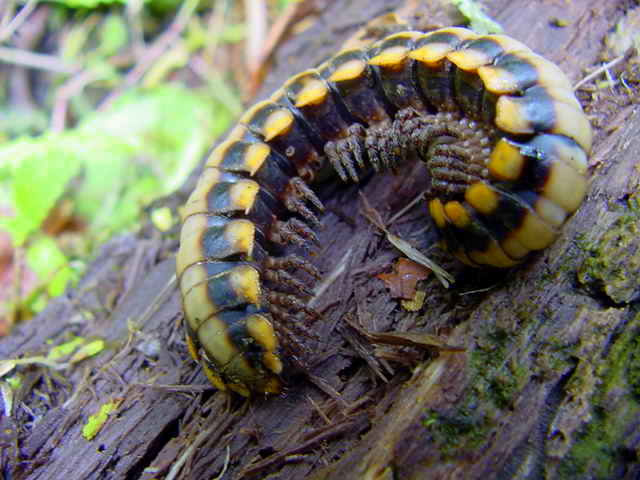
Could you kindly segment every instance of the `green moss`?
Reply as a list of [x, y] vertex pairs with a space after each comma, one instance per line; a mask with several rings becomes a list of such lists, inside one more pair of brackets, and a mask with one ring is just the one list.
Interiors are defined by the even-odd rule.
[[[529, 367], [523, 365], [516, 359], [508, 360], [506, 356], [511, 344], [518, 339], [503, 329], [495, 328], [478, 341], [475, 349], [471, 352], [470, 373], [474, 378], [470, 383], [467, 405], [473, 405], [476, 399], [479, 399], [481, 404], [501, 410], [508, 408], [512, 405], [514, 398], [527, 381], [529, 374]], [[520, 335], [528, 335], [522, 329]]]
[[511, 375], [497, 375], [491, 379], [489, 384], [490, 388], [489, 390], [491, 394], [492, 399], [498, 408], [503, 409], [511, 406], [513, 397], [514, 397], [518, 390], [518, 385], [516, 379]]
[[598, 381], [594, 373], [593, 367], [590, 363], [582, 361], [578, 364], [573, 374], [565, 387], [565, 392], [576, 404], [587, 403], [596, 389]]
[[638, 201], [632, 196], [623, 214], [602, 235], [597, 241], [590, 243], [583, 240], [580, 244], [587, 254], [586, 258], [578, 271], [578, 280], [592, 291], [602, 292], [616, 303], [628, 303], [639, 295], [637, 279], [640, 275], [640, 213], [637, 206]]
[[[640, 413], [640, 403], [638, 393], [640, 366], [640, 314], [636, 314], [610, 347], [602, 363], [594, 367], [586, 363], [585, 374], [573, 378], [568, 387], [570, 395], [577, 395], [586, 388], [595, 386], [596, 391], [592, 398], [591, 420], [576, 437], [568, 455], [558, 468], [563, 477], [571, 478], [588, 472], [591, 478], [602, 479], [611, 478], [618, 467], [628, 461], [628, 451], [623, 447], [631, 435]], [[587, 372], [593, 372], [594, 377], [587, 376]]]
[[627, 436], [630, 423], [635, 421], [640, 410], [637, 404], [635, 408], [624, 411], [611, 412], [606, 409], [600, 409], [599, 414], [594, 415], [594, 419], [588, 426], [573, 447], [567, 458], [560, 465], [558, 471], [562, 478], [574, 478], [578, 475], [589, 474], [589, 478], [604, 479], [613, 478], [617, 466], [625, 462], [625, 450], [619, 447]]
[[638, 334], [640, 333], [640, 313], [638, 313], [625, 328], [622, 334], [615, 340], [608, 353], [606, 362], [598, 366], [597, 373], [603, 382], [602, 390], [603, 394], [609, 393], [612, 389], [623, 388], [627, 389], [628, 385], [626, 383], [628, 366], [634, 365], [638, 354], [637, 349]]
[[[439, 411], [428, 410], [422, 422], [423, 426], [428, 429], [431, 439], [438, 447], [443, 456], [450, 458], [476, 448], [483, 444], [492, 426], [491, 419], [499, 415], [498, 409], [508, 408], [518, 388], [520, 376], [525, 373], [513, 374], [514, 367], [507, 361], [506, 354], [513, 337], [506, 329], [494, 328], [477, 340], [476, 348], [471, 352], [470, 373], [474, 378], [466, 392], [464, 404], [454, 411], [443, 413]], [[482, 409], [476, 408], [477, 404], [488, 407]]]
[[486, 335], [485, 339], [479, 340], [477, 348], [473, 351], [471, 356], [473, 367], [479, 371], [484, 371], [487, 369], [494, 369], [502, 366], [505, 359], [509, 335], [506, 330], [497, 328], [491, 331]]
[[581, 232], [576, 234], [574, 238], [574, 242], [579, 249], [583, 251], [588, 251], [591, 247], [591, 243], [588, 238], [588, 237], [587, 233]]
[[627, 364], [626, 371], [627, 381], [635, 397], [640, 400], [640, 335], [637, 335], [633, 342], [628, 365]]
[[515, 309], [514, 313], [517, 319], [519, 325], [526, 325], [530, 324], [534, 317], [532, 312], [537, 312], [539, 307], [533, 300], [526, 301]]
[[485, 440], [486, 435], [490, 427], [490, 423], [485, 415], [473, 415], [469, 409], [463, 408], [453, 413], [447, 414], [440, 413], [434, 410], [429, 410], [422, 422], [423, 426], [429, 431], [435, 443], [439, 445], [441, 453], [446, 457], [451, 457], [462, 450], [473, 449], [481, 445]]
[[514, 365], [510, 366], [513, 374], [514, 380], [516, 383], [516, 388], [519, 390], [525, 386], [530, 376], [530, 370], [529, 366], [521, 365], [523, 364], [518, 364], [514, 362]]
[[633, 195], [630, 196], [628, 200], [627, 205], [631, 214], [637, 216], [635, 217], [640, 218], [640, 191], [636, 191]]

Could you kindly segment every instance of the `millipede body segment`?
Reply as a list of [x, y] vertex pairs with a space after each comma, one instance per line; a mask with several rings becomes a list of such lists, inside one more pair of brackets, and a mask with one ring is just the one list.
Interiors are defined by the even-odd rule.
[[570, 82], [555, 64], [536, 54], [520, 42], [503, 35], [478, 35], [465, 28], [446, 28], [428, 33], [409, 31], [391, 35], [367, 49], [342, 51], [317, 68], [293, 76], [272, 96], [248, 109], [227, 139], [211, 152], [199, 181], [185, 207], [177, 269], [184, 310], [188, 344], [192, 356], [202, 364], [211, 382], [221, 390], [230, 389], [247, 397], [252, 392], [280, 392], [282, 365], [279, 343], [295, 349], [294, 335], [304, 330], [304, 322], [292, 319], [316, 315], [305, 305], [304, 297], [310, 293], [300, 275], [317, 278], [319, 273], [304, 259], [285, 253], [285, 246], [318, 242], [314, 232], [323, 205], [308, 185], [329, 165], [345, 180], [357, 181], [359, 170], [388, 168], [415, 157], [425, 162], [430, 172], [428, 210], [447, 249], [463, 262], [473, 266], [511, 267], [523, 261], [531, 252], [550, 246], [568, 217], [579, 207], [587, 188], [587, 159], [592, 139], [591, 127], [573, 93]]

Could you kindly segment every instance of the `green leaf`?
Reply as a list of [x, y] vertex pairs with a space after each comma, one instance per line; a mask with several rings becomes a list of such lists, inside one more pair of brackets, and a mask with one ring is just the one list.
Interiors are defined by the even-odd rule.
[[502, 33], [503, 30], [501, 26], [489, 17], [483, 10], [481, 5], [476, 0], [450, 0], [451, 2], [460, 12], [464, 16], [468, 19], [471, 29], [480, 34]]
[[[107, 236], [125, 229], [132, 229], [139, 221], [141, 208], [159, 196], [168, 194], [178, 188], [201, 159], [216, 137], [228, 127], [232, 116], [229, 108], [236, 108], [233, 102], [222, 103], [213, 95], [177, 85], [164, 85], [153, 89], [126, 92], [107, 112], [95, 112], [86, 117], [76, 129], [59, 134], [18, 140], [0, 145], [0, 192], [6, 187], [11, 206], [17, 214], [11, 218], [0, 218], [0, 227], [9, 230], [15, 243], [22, 244], [37, 231], [50, 209], [65, 191], [73, 197], [74, 213], [89, 224], [87, 245], [104, 240]], [[71, 271], [62, 271], [55, 276], [51, 291], [58, 292], [74, 276]], [[73, 190], [66, 188], [74, 177]]]
[[167, 231], [174, 225], [175, 221], [173, 213], [169, 207], [162, 207], [153, 210], [150, 215], [151, 220], [153, 224], [159, 231], [163, 232]]
[[90, 416], [82, 429], [82, 436], [88, 441], [92, 440], [101, 430], [106, 422], [109, 416], [114, 413], [122, 402], [122, 399], [115, 399], [100, 406], [100, 410], [95, 414]]
[[21, 377], [16, 375], [16, 376], [9, 377], [5, 380], [14, 391], [18, 390], [22, 385], [23, 384], [22, 379]]
[[241, 41], [245, 38], [246, 34], [246, 24], [227, 24], [222, 31], [219, 38], [220, 42], [225, 43], [229, 43], [233, 44]]
[[286, 9], [289, 5], [300, 2], [298, 1], [300, 0], [277, 0], [276, 4], [277, 12], [281, 12]]
[[47, 283], [47, 288], [49, 295], [56, 296], [62, 294], [69, 281], [73, 277], [73, 273], [69, 266], [67, 258], [52, 238], [47, 236], [40, 236], [26, 249], [26, 259], [28, 264], [35, 272], [41, 281]]
[[53, 2], [58, 3], [64, 5], [69, 8], [82, 8], [93, 9], [103, 5], [125, 4], [125, 0], [52, 0]]
[[106, 346], [106, 342], [101, 339], [98, 339], [89, 341], [80, 348], [74, 354], [70, 359], [70, 363], [74, 364], [96, 355], [100, 353], [104, 350]]
[[15, 217], [0, 217], [0, 229], [4, 230], [10, 234], [15, 245], [22, 245], [37, 226], [34, 227], [34, 223], [30, 218], [21, 216]]
[[50, 280], [48, 284], [47, 289], [48, 294], [52, 297], [56, 297], [62, 294], [66, 289], [69, 284], [76, 279], [74, 271], [67, 265], [61, 267], [59, 271], [56, 272]]
[[[21, 245], [33, 231], [37, 230], [49, 212], [64, 192], [71, 178], [78, 173], [81, 164], [79, 159], [74, 152], [65, 151], [55, 146], [51, 148], [42, 148], [44, 144], [29, 144], [24, 142], [25, 151], [22, 160], [15, 170], [13, 181], [13, 205], [16, 215], [13, 219], [4, 222], [15, 243]], [[0, 152], [0, 164], [3, 156]]]
[[126, 25], [122, 17], [116, 14], [109, 14], [105, 20], [99, 31], [99, 44], [98, 49], [103, 56], [111, 56], [118, 52], [127, 42], [128, 38], [128, 34]]
[[[62, 58], [71, 62], [76, 60], [84, 54], [87, 48], [89, 36], [94, 27], [93, 22], [80, 22], [76, 23], [72, 23], [63, 37], [61, 37], [61, 43], [60, 54]], [[56, 0], [60, 3], [66, 4], [66, 0]], [[76, 7], [76, 5], [67, 4], [68, 7], [72, 8]], [[94, 8], [91, 6], [87, 8]]]
[[56, 346], [51, 349], [47, 355], [47, 358], [51, 360], [57, 360], [61, 359], [70, 355], [83, 345], [85, 342], [85, 338], [75, 336], [69, 341], [62, 344]]

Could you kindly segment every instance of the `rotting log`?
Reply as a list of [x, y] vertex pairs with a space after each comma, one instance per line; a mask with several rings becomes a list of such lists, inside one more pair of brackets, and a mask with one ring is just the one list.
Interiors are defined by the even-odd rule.
[[[347, 479], [466, 478], [638, 478], [640, 446], [640, 344], [639, 273], [640, 112], [636, 101], [614, 112], [603, 107], [602, 95], [586, 100], [587, 111], [603, 128], [597, 128], [593, 155], [594, 175], [589, 196], [553, 247], [511, 272], [468, 271], [434, 250], [429, 251], [458, 277], [456, 285], [446, 291], [433, 278], [426, 282], [427, 300], [419, 312], [405, 312], [374, 275], [386, 270], [399, 255], [364, 217], [358, 189], [387, 220], [424, 189], [425, 173], [422, 165], [407, 165], [396, 174], [381, 174], [358, 186], [321, 186], [320, 192], [327, 205], [320, 250], [313, 260], [323, 272], [345, 269], [315, 303], [324, 316], [313, 328], [322, 340], [309, 373], [290, 379], [284, 395], [247, 401], [212, 391], [200, 369], [189, 360], [179, 324], [181, 315], [177, 292], [168, 285], [173, 272], [171, 241], [157, 236], [122, 237], [107, 243], [78, 287], [50, 305], [39, 317], [0, 342], [0, 358], [37, 355], [74, 335], [106, 339], [109, 348], [100, 356], [60, 372], [37, 366], [22, 369], [24, 380], [11, 416], [2, 415], [2, 471], [15, 479], [163, 478], [175, 472], [178, 478], [342, 478]], [[511, 35], [560, 65], [574, 82], [583, 76], [585, 67], [596, 64], [604, 36], [624, 13], [625, 1], [495, 0], [487, 10]], [[338, 1], [329, 4], [310, 29], [278, 49], [275, 70], [266, 82], [263, 97], [291, 74], [321, 61], [368, 20], [402, 4], [398, 2]], [[361, 333], [365, 331], [425, 331], [465, 350], [427, 354], [417, 350], [375, 346]], [[391, 230], [425, 251], [433, 241], [432, 233], [426, 232], [425, 209], [420, 204], [391, 226]], [[120, 405], [93, 440], [83, 438], [81, 428], [102, 404], [117, 399]], [[555, 17], [568, 23], [562, 28], [551, 26]]]

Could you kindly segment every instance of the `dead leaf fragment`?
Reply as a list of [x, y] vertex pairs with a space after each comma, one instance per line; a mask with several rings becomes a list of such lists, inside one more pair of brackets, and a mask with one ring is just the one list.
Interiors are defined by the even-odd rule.
[[392, 272], [379, 274], [377, 277], [384, 282], [389, 289], [392, 297], [397, 298], [401, 298], [405, 300], [414, 300], [416, 293], [416, 286], [417, 282], [428, 277], [432, 271], [422, 265], [405, 258], [400, 258], [395, 264]]

